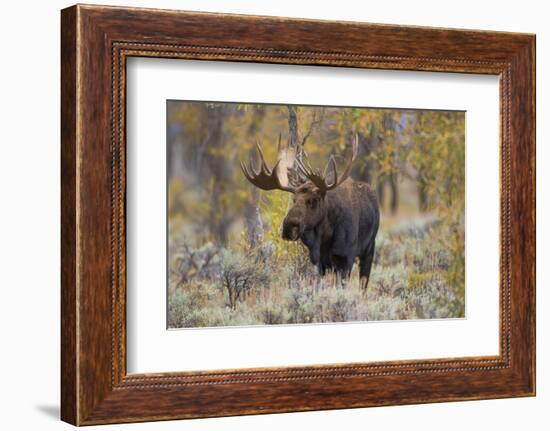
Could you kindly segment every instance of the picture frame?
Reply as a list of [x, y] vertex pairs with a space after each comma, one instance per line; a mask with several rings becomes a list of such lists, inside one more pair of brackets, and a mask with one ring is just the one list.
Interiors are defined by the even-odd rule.
[[[524, 34], [279, 18], [83, 5], [76, 5], [61, 12], [61, 262], [61, 419], [75, 425], [83, 425], [423, 403], [528, 396], [535, 396], [535, 35]], [[139, 57], [377, 69], [486, 74], [499, 76], [500, 101], [500, 220], [494, 220], [500, 225], [499, 356], [448, 357], [435, 359], [238, 369], [127, 374], [126, 267], [126, 141], [127, 59]]]

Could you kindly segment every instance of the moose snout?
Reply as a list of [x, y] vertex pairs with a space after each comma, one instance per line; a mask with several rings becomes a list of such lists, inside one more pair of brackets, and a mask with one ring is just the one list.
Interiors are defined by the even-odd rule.
[[288, 217], [283, 221], [282, 238], [285, 240], [294, 241], [298, 240], [302, 233], [302, 224], [299, 220], [293, 219], [289, 219]]

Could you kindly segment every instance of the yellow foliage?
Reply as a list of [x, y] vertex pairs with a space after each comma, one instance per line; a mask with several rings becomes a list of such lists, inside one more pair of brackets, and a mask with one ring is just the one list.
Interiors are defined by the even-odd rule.
[[408, 275], [408, 287], [412, 289], [420, 289], [425, 287], [427, 282], [431, 280], [433, 276], [433, 274], [429, 272], [421, 272], [411, 271]]
[[274, 246], [274, 257], [278, 263], [284, 263], [288, 264], [295, 263], [299, 255], [304, 252], [304, 248], [300, 242], [289, 242], [282, 239], [281, 234], [281, 229], [284, 218], [290, 206], [290, 198], [289, 194], [281, 191], [273, 191], [268, 194], [264, 194], [261, 207], [260, 206], [262, 217], [268, 224], [265, 234], [265, 240], [270, 241]]

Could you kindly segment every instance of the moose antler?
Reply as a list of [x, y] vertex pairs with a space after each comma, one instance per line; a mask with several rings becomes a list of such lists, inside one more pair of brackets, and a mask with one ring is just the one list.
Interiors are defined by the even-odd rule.
[[[251, 158], [247, 167], [241, 160], [241, 168], [247, 180], [257, 187], [264, 190], [274, 190], [276, 189], [292, 193], [295, 193], [295, 188], [288, 183], [288, 176], [281, 172], [281, 159], [280, 157], [272, 169], [270, 169], [266, 164], [262, 148], [257, 141], [256, 146], [260, 159], [260, 165], [258, 169], [254, 169], [252, 158]], [[279, 135], [279, 149], [281, 138]]]
[[[308, 179], [318, 188], [323, 192], [325, 192], [335, 188], [348, 178], [351, 172], [352, 165], [357, 156], [358, 148], [358, 136], [356, 135], [352, 145], [352, 156], [340, 177], [337, 171], [335, 159], [333, 155], [331, 155], [322, 175], [319, 169], [312, 168], [307, 158], [307, 153], [305, 159], [305, 161], [296, 159], [296, 164], [304, 176]], [[327, 176], [331, 170], [333, 174], [333, 181], [330, 185], [327, 181]]]

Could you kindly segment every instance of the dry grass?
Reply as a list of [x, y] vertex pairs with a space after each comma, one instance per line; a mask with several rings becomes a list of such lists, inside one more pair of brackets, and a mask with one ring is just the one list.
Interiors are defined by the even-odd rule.
[[[289, 263], [276, 262], [269, 244], [264, 244], [260, 249], [249, 252], [240, 252], [214, 248], [211, 244], [192, 250], [194, 271], [189, 273], [189, 263], [181, 252], [173, 263], [172, 274], [169, 286], [168, 323], [170, 328], [283, 324], [290, 324], [443, 318], [464, 317], [463, 274], [453, 274], [453, 271], [463, 271], [463, 252], [449, 249], [448, 228], [435, 218], [423, 218], [409, 223], [394, 225], [390, 231], [381, 231], [378, 236], [375, 260], [367, 292], [360, 288], [357, 264], [349, 280], [342, 282], [333, 273], [321, 278], [302, 256]], [[177, 269], [182, 267], [186, 270], [184, 281]], [[208, 259], [208, 267], [200, 267]]]

